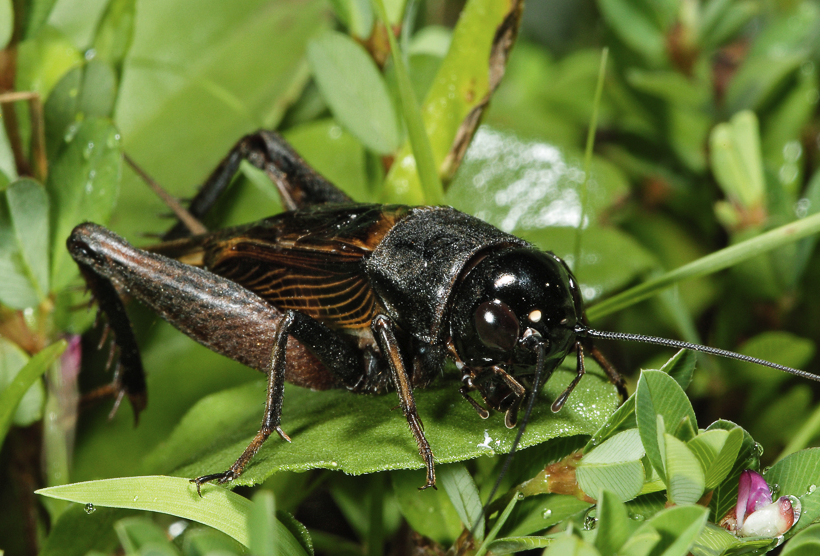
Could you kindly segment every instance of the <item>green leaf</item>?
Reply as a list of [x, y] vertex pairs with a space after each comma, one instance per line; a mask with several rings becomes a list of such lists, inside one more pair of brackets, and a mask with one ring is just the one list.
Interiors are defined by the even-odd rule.
[[601, 554], [617, 554], [631, 535], [640, 525], [641, 523], [630, 519], [626, 508], [617, 496], [607, 490], [603, 490], [598, 501], [596, 518], [597, 522], [595, 541], [595, 546]]
[[705, 276], [732, 266], [784, 245], [790, 244], [820, 231], [820, 213], [785, 225], [753, 238], [720, 250], [680, 267], [661, 276], [647, 281], [587, 309], [587, 317], [593, 321], [614, 312], [642, 301], [679, 282], [690, 279]]
[[[661, 534], [661, 539], [654, 549], [652, 554], [661, 554], [665, 556], [685, 556], [693, 545], [705, 526], [708, 515], [708, 509], [698, 506], [679, 506], [663, 510], [645, 523]], [[635, 534], [641, 534], [641, 528]]]
[[[444, 59], [421, 107], [421, 113], [432, 152], [434, 168], [446, 182], [451, 178], [459, 164], [463, 151], [475, 130], [468, 127], [478, 122], [476, 117], [497, 83], [491, 83], [489, 75], [502, 76], [506, 57], [491, 58], [491, 53], [499, 28], [519, 5], [511, 0], [469, 0], [462, 12], [453, 33], [450, 49]], [[422, 201], [421, 188], [416, 170], [417, 162], [409, 145], [405, 145], [398, 153], [385, 182], [386, 195], [391, 201], [417, 205]]]
[[106, 554], [112, 554], [120, 547], [114, 529], [114, 524], [128, 514], [126, 510], [103, 508], [97, 508], [89, 514], [83, 506], [72, 505], [62, 512], [41, 546], [39, 556], [86, 556], [96, 550]]
[[[435, 491], [428, 489], [420, 494], [418, 489], [425, 481], [425, 473], [419, 469], [414, 471], [395, 471], [390, 474], [396, 499], [402, 514], [412, 529], [419, 532], [443, 545], [451, 544], [456, 540], [463, 529], [462, 521], [445, 492], [441, 489]], [[438, 469], [440, 478], [440, 471], [444, 466]]]
[[51, 162], [57, 161], [64, 148], [68, 146], [84, 120], [93, 117], [109, 117], [113, 111], [117, 90], [116, 77], [109, 63], [93, 60], [86, 64], [74, 68], [65, 74], [55, 87], [45, 104], [44, 111], [46, 138], [46, 151]]
[[363, 47], [344, 34], [329, 31], [309, 43], [307, 53], [314, 78], [325, 100], [337, 120], [369, 149], [380, 154], [390, 154], [399, 147], [399, 131], [397, 123], [397, 116], [383, 79], [375, 64]]
[[243, 555], [247, 552], [242, 545], [225, 534], [210, 528], [193, 525], [185, 529], [182, 541], [182, 556], [209, 556], [217, 554], [221, 556], [238, 555]]
[[[397, 404], [394, 392], [378, 396], [363, 396], [337, 390], [314, 392], [288, 385], [285, 390], [282, 426], [294, 439], [290, 444], [273, 439], [265, 443], [241, 476], [232, 483], [239, 485], [258, 484], [278, 470], [302, 471], [317, 468], [338, 469], [350, 474], [368, 473], [390, 469], [413, 469], [422, 467], [422, 461], [402, 415], [389, 411]], [[265, 390], [265, 382], [259, 381], [218, 393], [203, 399], [184, 417], [170, 437], [146, 459], [146, 469], [193, 477], [229, 468], [258, 430]], [[510, 448], [517, 431], [505, 428], [502, 416], [495, 415], [486, 421], [479, 420], [472, 407], [457, 396], [455, 384], [444, 382], [415, 392], [416, 403], [437, 463], [441, 464], [507, 452]], [[559, 413], [555, 414], [548, 407], [575, 376], [573, 363], [558, 371], [541, 392], [521, 444], [522, 449], [559, 436], [592, 434], [619, 403], [614, 388], [602, 375], [588, 374]]]
[[3, 279], [0, 286], [0, 301], [12, 308], [22, 309], [39, 305], [45, 298], [49, 291], [48, 267], [49, 263], [48, 227], [49, 200], [45, 190], [40, 184], [30, 178], [22, 178], [11, 184], [6, 190], [0, 203], [0, 275]]
[[549, 547], [555, 540], [554, 538], [539, 536], [521, 536], [519, 537], [508, 537], [496, 539], [490, 544], [489, 549], [493, 554], [506, 554]]
[[277, 542], [276, 535], [277, 529], [276, 506], [274, 495], [269, 491], [264, 490], [256, 493], [253, 497], [253, 504], [248, 519], [249, 549], [256, 556], [277, 556], [276, 546]]
[[713, 523], [707, 523], [691, 550], [692, 556], [722, 556], [726, 554], [744, 554], [749, 553], [753, 554], [760, 553], [756, 550], [765, 547], [772, 548], [778, 543], [769, 538], [759, 539], [739, 538]]
[[13, 31], [14, 13], [12, 0], [2, 0], [0, 3], [0, 50], [5, 49], [12, 36]]
[[463, 464], [453, 464], [446, 466], [439, 466], [438, 471], [438, 481], [449, 497], [465, 528], [471, 530], [476, 540], [480, 543], [484, 540], [484, 532], [483, 507], [478, 490], [472, 477]]
[[71, 68], [78, 65], [82, 62], [82, 56], [75, 46], [63, 35], [53, 27], [45, 26], [36, 35], [27, 37], [19, 46], [17, 65], [18, 70], [16, 82], [17, 89], [23, 91], [31, 91], [39, 93], [41, 99], [47, 99], [50, 92], [63, 75]]
[[[202, 496], [198, 496], [196, 487], [186, 479], [160, 476], [147, 476], [101, 480], [57, 486], [36, 490], [36, 494], [88, 505], [145, 510], [169, 514], [213, 527], [248, 547], [250, 542], [248, 520], [254, 504], [249, 500], [222, 488], [206, 485], [202, 486]], [[301, 546], [282, 523], [276, 522], [277, 549], [283, 554], [298, 553], [302, 551]]]
[[366, 39], [371, 36], [373, 31], [374, 17], [373, 11], [369, 0], [329, 0], [339, 20], [348, 27], [351, 33], [361, 39]]
[[[235, 142], [246, 133], [261, 128], [276, 128], [286, 109], [300, 94], [310, 75], [305, 55], [307, 42], [330, 25], [329, 10], [325, 0], [306, 0], [298, 3], [249, 0], [227, 4], [219, 0], [201, 0], [194, 11], [185, 3], [167, 2], [139, 5], [139, 16], [116, 106], [115, 119], [127, 146], [128, 154], [171, 193], [188, 198]], [[116, 231], [126, 237], [167, 228], [169, 223], [155, 216], [166, 209], [132, 172], [126, 172], [118, 211], [115, 215]]]
[[660, 370], [668, 374], [685, 390], [691, 382], [694, 372], [697, 359], [695, 352], [689, 350], [681, 349], [662, 366]]
[[18, 405], [31, 387], [43, 374], [56, 359], [65, 349], [67, 345], [66, 341], [60, 340], [34, 355], [16, 375], [9, 385], [0, 393], [0, 446], [1, 446], [10, 427]]
[[544, 556], [601, 556], [596, 549], [579, 538], [573, 535], [567, 535], [565, 534], [552, 539], [552, 542], [548, 544], [548, 549], [544, 552]]
[[[412, 162], [414, 175], [418, 177], [426, 203], [436, 205], [441, 204], [443, 189], [437, 170], [431, 146], [430, 138], [424, 124], [410, 79], [404, 58], [401, 54], [396, 40], [392, 32], [388, 32], [387, 37], [390, 48], [390, 52], [397, 83], [400, 102], [405, 124], [407, 129], [409, 142], [413, 155], [412, 161], [403, 161], [407, 165]], [[383, 0], [371, 0], [381, 21], [385, 28], [390, 29], [390, 22]]]
[[820, 550], [820, 524], [814, 524], [793, 537], [781, 552], [781, 556], [810, 556], [819, 553], [816, 551]]
[[711, 511], [711, 521], [718, 522], [737, 503], [738, 487], [738, 482], [740, 474], [747, 469], [759, 469], [759, 458], [762, 452], [762, 448], [754, 440], [749, 433], [734, 423], [729, 421], [719, 420], [709, 426], [706, 431], [717, 430], [725, 430], [730, 431], [737, 430], [741, 431], [743, 438], [741, 446], [731, 471], [720, 485], [714, 489], [709, 506]]
[[[31, 357], [17, 345], [8, 339], [0, 337], [0, 393], [5, 390], [29, 361]], [[20, 400], [14, 413], [12, 423], [17, 426], [27, 426], [41, 419], [43, 414], [43, 406], [45, 398], [45, 389], [41, 381], [36, 381], [26, 392]]]
[[671, 501], [678, 505], [693, 505], [703, 496], [705, 483], [704, 472], [698, 459], [685, 443], [674, 436], [667, 433], [664, 438], [665, 451], [664, 466], [668, 494]]
[[733, 116], [729, 123], [723, 123], [715, 126], [710, 137], [711, 166], [717, 180], [727, 197], [748, 210], [761, 206], [765, 201], [765, 183], [757, 118], [752, 111], [744, 111]]
[[51, 280], [53, 290], [60, 290], [69, 284], [79, 271], [64, 245], [74, 226], [86, 221], [105, 223], [112, 213], [119, 189], [122, 166], [120, 136], [108, 120], [99, 118], [90, 118], [83, 122], [50, 170], [47, 186], [54, 211], [52, 219], [52, 246], [53, 252]]
[[651, 464], [668, 486], [667, 476], [664, 470], [663, 453], [659, 445], [659, 434], [657, 426], [657, 417], [662, 416], [667, 430], [676, 430], [684, 420], [696, 426], [696, 418], [690, 402], [680, 386], [676, 381], [662, 371], [642, 371], [636, 392], [636, 418], [641, 440]]
[[635, 396], [631, 395], [609, 418], [604, 425], [597, 431], [584, 448], [585, 453], [622, 430], [626, 430], [632, 428], [637, 428], [637, 423], [635, 417]]
[[127, 556], [139, 556], [143, 550], [150, 551], [150, 554], [169, 555], [177, 556], [179, 554], [163, 530], [149, 519], [144, 517], [130, 517], [118, 521], [114, 527]]
[[666, 61], [666, 42], [664, 22], [659, 19], [652, 2], [646, 2], [639, 0], [598, 0], [598, 6], [607, 24], [621, 40], [642, 56], [652, 65], [657, 66]]
[[118, 74], [121, 73], [122, 64], [130, 48], [134, 33], [135, 11], [136, 0], [109, 0], [105, 10], [95, 32], [93, 47], [95, 57], [109, 64], [116, 69]]
[[743, 431], [737, 428], [730, 431], [720, 430], [704, 431], [686, 444], [699, 460], [704, 473], [706, 490], [711, 490], [717, 487], [726, 477], [730, 472], [736, 460], [743, 441]]
[[504, 537], [519, 537], [533, 534], [550, 528], [573, 516], [578, 516], [590, 508], [591, 504], [583, 501], [574, 496], [567, 495], [547, 494], [538, 496], [529, 496], [516, 505], [503, 531]]
[[598, 498], [601, 491], [605, 489], [615, 494], [620, 501], [630, 500], [640, 493], [645, 477], [645, 471], [641, 461], [645, 452], [637, 429], [630, 429], [617, 434], [586, 454], [576, 468], [576, 478], [582, 490], [594, 498]]
[[792, 495], [800, 499], [802, 507], [802, 512], [799, 520], [792, 528], [788, 534], [793, 534], [809, 525], [820, 516], [820, 461], [820, 448], [810, 448], [794, 453], [779, 461], [763, 474], [769, 485], [779, 485], [779, 496]]

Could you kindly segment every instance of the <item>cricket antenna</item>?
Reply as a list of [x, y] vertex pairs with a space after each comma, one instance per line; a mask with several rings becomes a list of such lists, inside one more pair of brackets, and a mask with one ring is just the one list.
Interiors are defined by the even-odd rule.
[[820, 382], [820, 376], [801, 370], [777, 364], [761, 359], [740, 354], [730, 351], [687, 342], [639, 334], [601, 331], [587, 328], [580, 325], [574, 329], [577, 336], [597, 339], [638, 342], [694, 351], [756, 364], [772, 368], [807, 379]]
[[[473, 538], [473, 534], [481, 520], [485, 519], [485, 512], [486, 508], [493, 500], [510, 465], [524, 432], [533, 408], [534, 404], [542, 383], [542, 375], [545, 364], [547, 346], [546, 342], [540, 341], [533, 347], [537, 355], [536, 370], [531, 392], [523, 419], [519, 427], [515, 438], [496, 481], [487, 499], [487, 503], [478, 518], [472, 525], [470, 529], [469, 538]], [[545, 382], [550, 378], [551, 370], [543, 381]]]

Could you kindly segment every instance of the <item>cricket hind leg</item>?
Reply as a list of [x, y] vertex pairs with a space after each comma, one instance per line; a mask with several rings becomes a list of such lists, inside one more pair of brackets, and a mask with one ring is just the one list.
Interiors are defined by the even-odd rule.
[[[246, 136], [239, 140], [208, 178], [195, 197], [191, 200], [188, 210], [194, 218], [200, 219], [207, 213], [229, 186], [242, 160], [246, 160], [267, 174], [276, 186], [284, 207], [288, 210], [295, 210], [318, 204], [352, 202], [349, 197], [308, 165], [280, 135], [272, 131], [263, 130]], [[191, 235], [187, 227], [178, 221], [163, 237], [164, 240], [178, 239]]]
[[290, 309], [277, 327], [268, 374], [267, 396], [262, 425], [257, 433], [240, 456], [229, 469], [221, 473], [206, 475], [190, 480], [195, 484], [200, 497], [202, 484], [214, 481], [223, 484], [237, 478], [271, 434], [275, 432], [283, 439], [290, 442], [290, 438], [285, 434], [280, 425], [283, 402], [286, 363], [287, 341], [289, 335], [300, 341], [346, 386], [351, 390], [357, 387], [363, 378], [361, 370], [362, 360], [357, 350], [325, 325], [306, 315]]
[[111, 395], [115, 396], [115, 404], [110, 415], [115, 414], [123, 398], [127, 397], [132, 406], [136, 424], [140, 413], [147, 406], [147, 395], [145, 377], [137, 342], [121, 297], [111, 281], [95, 273], [91, 267], [78, 261], [79, 267], [88, 287], [108, 320], [108, 326], [114, 334], [113, 342], [119, 350], [119, 357], [113, 381], [109, 385], [101, 387], [89, 395], [89, 399]]

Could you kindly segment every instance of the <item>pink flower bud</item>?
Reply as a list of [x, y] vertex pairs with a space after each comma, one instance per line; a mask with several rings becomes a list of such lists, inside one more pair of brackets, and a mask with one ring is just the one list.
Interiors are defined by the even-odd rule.
[[738, 536], [745, 537], [753, 536], [766, 537], [776, 537], [782, 535], [790, 529], [800, 514], [800, 500], [794, 499], [797, 503], [795, 508], [792, 497], [784, 496], [775, 502], [763, 507], [747, 516], [745, 521], [737, 532]]
[[751, 470], [747, 470], [742, 472], [739, 479], [738, 496], [738, 501], [735, 511], [735, 515], [738, 528], [742, 528], [745, 520], [747, 516], [772, 503], [771, 491], [763, 476], [756, 472]]

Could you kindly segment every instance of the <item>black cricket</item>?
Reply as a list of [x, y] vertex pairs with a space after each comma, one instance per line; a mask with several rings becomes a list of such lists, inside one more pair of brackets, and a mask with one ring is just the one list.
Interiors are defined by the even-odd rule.
[[[146, 406], [147, 396], [139, 351], [121, 296], [135, 296], [185, 334], [214, 351], [268, 374], [267, 398], [261, 429], [229, 470], [192, 479], [198, 489], [208, 481], [229, 482], [238, 476], [272, 432], [290, 442], [280, 425], [285, 381], [314, 389], [345, 388], [356, 393], [379, 393], [394, 387], [428, 473], [424, 487], [435, 487], [434, 458], [414, 402], [414, 388], [423, 388], [441, 374], [446, 358], [451, 358], [462, 375], [460, 393], [485, 420], [491, 409], [505, 413], [505, 424], [512, 429], [529, 388], [536, 390], [573, 349], [577, 359], [577, 376], [551, 406], [557, 413], [583, 376], [585, 350], [597, 360], [623, 395], [623, 380], [592, 343], [593, 338], [631, 340], [689, 349], [757, 363], [818, 381], [813, 374], [714, 348], [648, 336], [596, 331], [586, 325], [578, 283], [562, 259], [451, 207], [418, 207], [356, 203], [308, 166], [278, 134], [262, 130], [239, 141], [191, 202], [189, 212], [199, 219], [228, 187], [243, 158], [265, 172], [276, 185], [287, 211], [253, 224], [192, 236], [180, 222], [165, 235], [163, 242], [141, 251], [102, 226], [87, 223], [76, 226], [66, 244], [115, 336], [119, 357], [110, 391], [119, 403], [127, 395], [136, 415]], [[485, 405], [469, 395], [475, 389]]]

